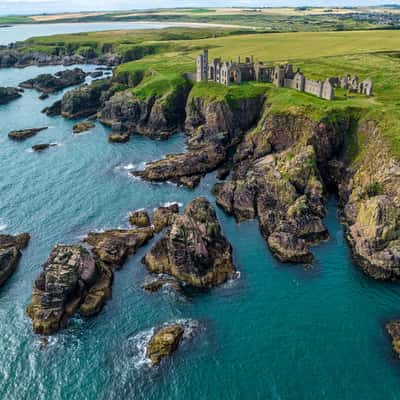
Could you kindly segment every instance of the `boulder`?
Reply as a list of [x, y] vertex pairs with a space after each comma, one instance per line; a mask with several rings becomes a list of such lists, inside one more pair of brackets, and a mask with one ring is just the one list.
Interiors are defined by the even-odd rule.
[[90, 232], [84, 240], [84, 241], [93, 247], [93, 252], [98, 256], [100, 260], [114, 268], [118, 269], [121, 268], [125, 260], [128, 256], [136, 253], [137, 249], [146, 244], [153, 236], [153, 229], [150, 227], [145, 228], [126, 230], [112, 230], [101, 232]]
[[149, 341], [146, 346], [146, 356], [150, 361], [150, 366], [154, 366], [160, 363], [162, 359], [170, 355], [177, 350], [178, 347], [184, 333], [184, 327], [179, 324], [170, 324], [172, 325], [167, 325], [157, 330], [153, 335]]
[[232, 259], [232, 248], [230, 244], [222, 234], [214, 209], [206, 198], [196, 198], [186, 208], [183, 215], [174, 216], [173, 222], [165, 237], [159, 240], [145, 256], [143, 261], [149, 271], [153, 273], [172, 275], [179, 280], [195, 287], [209, 288], [220, 284], [235, 276], [236, 272]]
[[21, 249], [23, 249], [28, 245], [30, 238], [29, 234], [25, 233], [14, 236], [10, 235], [0, 235], [0, 287], [5, 283], [15, 270], [18, 264], [18, 262], [21, 256]]
[[143, 210], [137, 210], [132, 212], [129, 217], [129, 222], [133, 225], [139, 228], [149, 227], [150, 225], [150, 219], [148, 214], [147, 211], [142, 209]]
[[90, 254], [88, 250], [78, 245], [55, 245], [47, 261], [43, 264], [42, 271], [34, 283], [32, 300], [26, 310], [32, 320], [34, 333], [49, 335], [66, 326], [70, 317], [79, 310], [83, 316], [92, 316], [98, 313], [111, 295], [111, 289], [113, 274], [110, 268]]
[[8, 137], [15, 140], [23, 140], [30, 137], [34, 136], [38, 133], [44, 130], [48, 129], [48, 127], [43, 127], [39, 128], [35, 128], [27, 129], [12, 131], [8, 133]]

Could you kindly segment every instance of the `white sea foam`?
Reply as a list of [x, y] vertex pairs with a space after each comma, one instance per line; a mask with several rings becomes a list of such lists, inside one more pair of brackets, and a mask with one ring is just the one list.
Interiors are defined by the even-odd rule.
[[174, 201], [170, 202], [166, 202], [160, 205], [163, 207], [168, 207], [176, 204], [180, 207], [184, 206], [183, 205], [183, 203], [177, 201]]
[[120, 165], [116, 167], [117, 170], [132, 171], [132, 170], [139, 171], [143, 171], [146, 165], [146, 162], [141, 162], [137, 164], [131, 163], [129, 163], [124, 165]]
[[147, 344], [153, 335], [155, 330], [156, 329], [152, 328], [151, 329], [140, 332], [132, 338], [131, 338], [130, 342], [132, 342], [133, 350], [134, 353], [133, 358], [133, 363], [136, 369], [140, 369], [145, 366], [150, 366], [150, 360], [146, 356]]
[[0, 220], [0, 231], [1, 231], [5, 230], [8, 226], [8, 225], [4, 223]]

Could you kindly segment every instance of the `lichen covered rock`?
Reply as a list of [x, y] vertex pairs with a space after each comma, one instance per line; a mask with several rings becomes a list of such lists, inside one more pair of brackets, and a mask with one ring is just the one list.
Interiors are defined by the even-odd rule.
[[129, 220], [130, 224], [135, 226], [139, 228], [149, 227], [150, 225], [150, 219], [148, 214], [146, 210], [140, 209], [142, 210], [137, 210], [130, 213]]
[[0, 287], [6, 282], [16, 269], [19, 260], [21, 256], [21, 249], [23, 249], [28, 245], [30, 238], [29, 234], [24, 233], [15, 236], [9, 235], [0, 235]]
[[134, 255], [138, 248], [139, 248], [147, 243], [153, 236], [153, 229], [149, 227], [147, 228], [124, 230], [112, 230], [101, 232], [90, 232], [84, 240], [93, 247], [93, 252], [98, 256], [100, 260], [114, 268], [118, 269], [121, 268], [125, 260], [130, 255]]
[[153, 215], [153, 221], [152, 221], [155, 233], [158, 233], [166, 227], [171, 225], [173, 221], [174, 216], [179, 213], [179, 206], [176, 202], [167, 206], [159, 207], [154, 210]]
[[183, 215], [176, 216], [166, 236], [157, 242], [142, 260], [150, 272], [167, 274], [175, 277], [179, 280], [195, 287], [207, 288], [218, 285], [235, 276], [235, 269], [232, 259], [232, 249], [230, 244], [222, 234], [221, 229], [214, 210], [210, 203], [204, 198], [196, 198], [186, 208]]
[[83, 316], [92, 316], [98, 313], [106, 301], [111, 295], [111, 288], [113, 276], [111, 269], [99, 260], [95, 259], [84, 247], [76, 245], [55, 245], [47, 261], [43, 266], [43, 270], [34, 283], [32, 300], [27, 309], [27, 313], [32, 319], [34, 332], [47, 335], [53, 333], [66, 326], [70, 317], [79, 310]]
[[150, 361], [152, 367], [160, 363], [162, 359], [166, 357], [171, 355], [178, 347], [182, 337], [184, 333], [184, 327], [179, 324], [171, 324], [173, 325], [168, 325], [161, 328], [155, 332], [147, 344], [146, 349], [146, 356]]

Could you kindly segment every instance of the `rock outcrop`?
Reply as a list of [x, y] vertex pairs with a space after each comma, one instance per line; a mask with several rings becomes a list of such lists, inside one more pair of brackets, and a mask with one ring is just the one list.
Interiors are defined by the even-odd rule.
[[77, 123], [73, 127], [73, 133], [77, 134], [88, 131], [94, 128], [95, 126], [95, 124], [93, 122], [89, 121], [85, 121]]
[[0, 87], [0, 105], [5, 104], [6, 104], [21, 97], [21, 92], [22, 91], [17, 88], [11, 87]]
[[110, 79], [98, 80], [75, 89], [64, 94], [61, 103], [61, 115], [67, 118], [74, 119], [88, 117], [96, 113], [106, 99], [112, 95], [111, 88], [112, 85]]
[[34, 333], [49, 335], [66, 326], [69, 318], [79, 310], [83, 316], [92, 316], [97, 314], [111, 294], [111, 289], [113, 274], [110, 268], [94, 257], [83, 247], [76, 245], [56, 245], [53, 249], [40, 274], [34, 284], [32, 301], [27, 308], [27, 312], [32, 320]]
[[146, 228], [125, 230], [112, 230], [101, 232], [90, 232], [84, 240], [93, 247], [93, 252], [97, 255], [100, 260], [114, 268], [118, 269], [121, 268], [125, 260], [128, 256], [136, 253], [137, 249], [146, 244], [153, 236], [153, 229], [150, 227]]
[[186, 108], [185, 130], [190, 136], [187, 142], [187, 152], [180, 154], [169, 155], [163, 159], [147, 164], [144, 171], [136, 171], [132, 173], [148, 181], [169, 181], [192, 188], [198, 185], [202, 176], [216, 169], [227, 159], [230, 148], [240, 142], [244, 132], [256, 123], [264, 101], [264, 97], [260, 96], [250, 99], [238, 100], [234, 109], [225, 101], [215, 100], [209, 101], [203, 98], [189, 96]]
[[158, 233], [162, 231], [165, 228], [171, 225], [174, 219], [174, 216], [179, 213], [179, 207], [178, 203], [174, 203], [169, 205], [156, 208], [153, 212], [153, 218], [152, 222], [155, 232]]
[[133, 225], [139, 228], [149, 227], [150, 225], [150, 219], [148, 214], [146, 210], [142, 209], [131, 212], [129, 218], [129, 222]]
[[218, 285], [235, 276], [235, 269], [232, 259], [232, 249], [230, 244], [223, 235], [213, 207], [206, 198], [196, 198], [186, 208], [183, 215], [174, 216], [173, 222], [165, 237], [159, 240], [145, 256], [143, 261], [150, 272], [171, 275], [183, 282], [195, 287], [206, 288]]
[[106, 102], [100, 112], [100, 121], [109, 126], [119, 124], [121, 130], [127, 133], [138, 133], [156, 139], [165, 139], [178, 130], [182, 130], [185, 116], [185, 107], [186, 101], [190, 87], [189, 81], [162, 96], [157, 96], [151, 95], [145, 99], [138, 98], [129, 90], [118, 92]]
[[172, 324], [164, 326], [156, 331], [153, 335], [149, 341], [146, 346], [146, 356], [150, 361], [150, 366], [154, 366], [160, 363], [162, 359], [170, 355], [177, 350], [178, 347], [184, 333], [184, 327], [179, 324]]
[[40, 152], [50, 147], [53, 147], [57, 145], [53, 143], [38, 143], [40, 144], [33, 145], [32, 148], [33, 151]]
[[125, 143], [129, 141], [130, 137], [130, 135], [126, 133], [110, 133], [108, 137], [109, 142], [114, 143]]
[[0, 235], [0, 287], [5, 283], [17, 268], [18, 262], [21, 256], [21, 250], [25, 248], [28, 245], [30, 238], [29, 234], [24, 233], [15, 236], [9, 235]]
[[340, 203], [343, 207], [343, 220], [345, 224], [347, 238], [350, 244], [355, 262], [361, 267], [364, 273], [378, 280], [400, 280], [400, 164], [391, 154], [390, 150], [384, 141], [376, 124], [370, 120], [359, 124], [357, 136], [363, 141], [363, 154], [347, 168], [347, 173], [341, 177], [339, 184]]
[[44, 130], [48, 129], [48, 127], [42, 127], [40, 128], [33, 128], [20, 130], [12, 131], [8, 133], [8, 137], [15, 140], [23, 140], [36, 135], [38, 133]]
[[393, 321], [387, 324], [386, 325], [386, 329], [390, 336], [391, 336], [393, 349], [395, 351], [399, 358], [400, 358], [400, 321], [396, 320], [398, 321]]
[[86, 73], [81, 69], [77, 68], [61, 71], [54, 74], [39, 74], [36, 78], [30, 79], [20, 83], [19, 86], [26, 89], [35, 89], [40, 92], [45, 93], [53, 93], [61, 90], [68, 87], [80, 84], [84, 82], [86, 77]]
[[59, 100], [55, 102], [50, 106], [44, 108], [41, 112], [49, 116], [56, 116], [61, 115], [61, 108], [62, 102], [63, 101]]

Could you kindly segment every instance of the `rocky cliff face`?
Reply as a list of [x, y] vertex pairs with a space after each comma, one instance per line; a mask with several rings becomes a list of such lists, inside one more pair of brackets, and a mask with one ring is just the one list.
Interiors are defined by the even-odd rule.
[[228, 151], [240, 141], [245, 131], [251, 127], [257, 120], [265, 98], [261, 96], [253, 99], [245, 99], [236, 102], [235, 107], [231, 106], [225, 101], [213, 101], [209, 102], [202, 98], [189, 97], [186, 108], [185, 130], [189, 136], [187, 143], [187, 152], [181, 154], [169, 155], [162, 160], [147, 164], [145, 170], [133, 173], [148, 181], [170, 181], [193, 188], [199, 183], [202, 176], [209, 172], [214, 170], [228, 158]]
[[232, 259], [232, 247], [222, 234], [221, 229], [214, 210], [210, 203], [204, 198], [196, 198], [186, 207], [184, 214], [175, 216], [172, 224], [165, 237], [158, 241], [142, 260], [150, 272], [167, 274], [175, 277], [179, 280], [192, 286], [206, 288], [220, 284], [235, 276], [235, 269]]
[[376, 279], [385, 280], [395, 280], [400, 279], [400, 164], [391, 154], [387, 145], [383, 139], [376, 123], [372, 121], [363, 121], [358, 128], [358, 137], [363, 143], [363, 149], [356, 161], [350, 165], [344, 179], [339, 183], [341, 204], [343, 204], [343, 218], [346, 229], [346, 235], [352, 248], [354, 259], [366, 274]]
[[102, 105], [113, 93], [110, 93], [111, 87], [111, 80], [98, 80], [89, 85], [84, 85], [74, 90], [68, 92], [63, 96], [60, 107], [60, 112], [64, 117], [73, 119], [78, 118], [87, 117], [97, 113], [98, 110]]
[[10, 235], [0, 235], [0, 287], [6, 282], [16, 269], [19, 260], [21, 256], [21, 250], [25, 248], [28, 245], [30, 238], [29, 234], [25, 233], [14, 236]]
[[0, 105], [2, 104], [6, 104], [21, 97], [21, 92], [22, 91], [17, 88], [11, 87], [0, 87]]
[[120, 130], [129, 133], [138, 133], [157, 139], [169, 137], [172, 133], [183, 129], [183, 124], [185, 117], [185, 107], [186, 101], [190, 88], [190, 84], [188, 81], [186, 84], [178, 87], [171, 92], [163, 96], [149, 96], [146, 100], [142, 100], [135, 96], [129, 90], [117, 93], [106, 102], [100, 113], [100, 120], [105, 124], [112, 126], [118, 125]]
[[244, 220], [258, 218], [261, 231], [273, 253], [283, 262], [292, 262], [309, 263], [313, 259], [309, 246], [329, 237], [323, 223], [325, 196], [324, 177], [328, 175], [330, 162], [341, 154], [344, 142], [344, 137], [350, 123], [350, 118], [338, 119], [333, 124], [323, 120], [317, 123], [303, 115], [287, 113], [273, 114], [266, 105], [262, 118], [256, 128], [246, 134], [233, 157], [234, 167], [229, 180], [215, 185], [214, 191], [219, 205], [228, 213], [234, 215], [239, 222]]
[[95, 258], [83, 247], [75, 245], [57, 245], [53, 249], [47, 261], [43, 266], [43, 270], [35, 282], [33, 290], [32, 302], [28, 306], [27, 311], [32, 320], [34, 332], [49, 335], [66, 326], [70, 317], [78, 310], [84, 316], [92, 316], [99, 312], [107, 299], [111, 296], [111, 288], [113, 276], [111, 269], [103, 263]]

